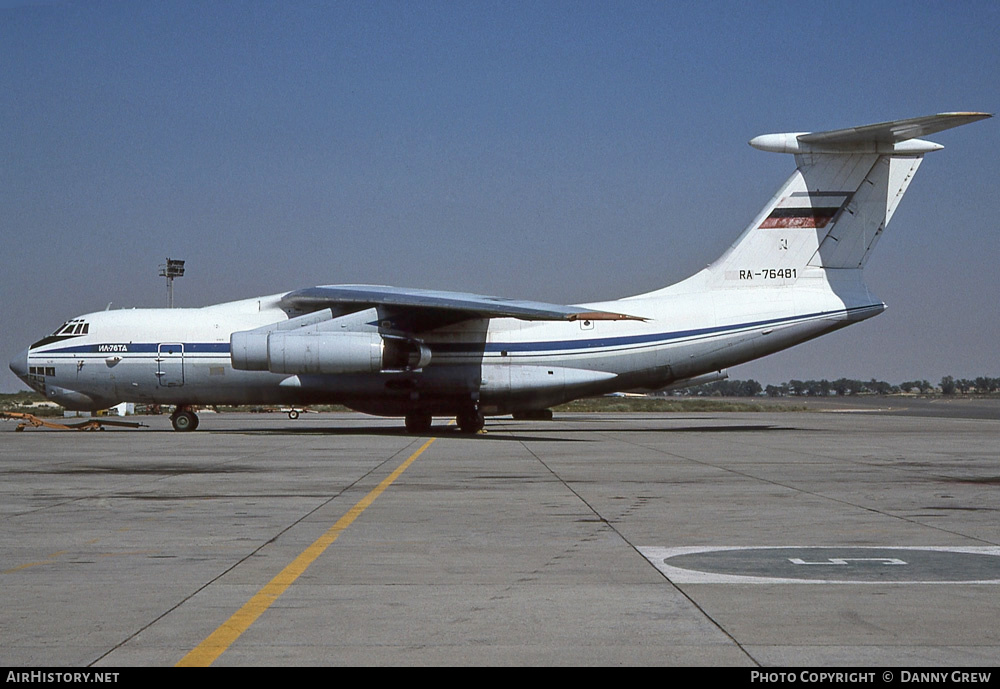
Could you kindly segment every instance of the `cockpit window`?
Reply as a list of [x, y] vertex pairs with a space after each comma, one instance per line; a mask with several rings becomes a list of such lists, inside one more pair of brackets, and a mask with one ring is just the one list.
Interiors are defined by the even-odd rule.
[[53, 336], [63, 336], [79, 334], [86, 334], [89, 329], [89, 324], [79, 319], [75, 319], [62, 324], [53, 334]]
[[31, 345], [30, 350], [34, 348], [62, 340], [74, 336], [89, 334], [89, 324], [81, 319], [73, 319], [62, 324], [50, 335]]

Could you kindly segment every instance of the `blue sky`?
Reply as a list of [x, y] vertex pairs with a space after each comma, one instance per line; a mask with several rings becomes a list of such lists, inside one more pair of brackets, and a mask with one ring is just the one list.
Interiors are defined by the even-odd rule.
[[[174, 285], [177, 306], [197, 306], [318, 284], [362, 282], [458, 290], [567, 303], [615, 298], [654, 289], [684, 278], [720, 255], [790, 173], [793, 158], [753, 150], [745, 143], [759, 133], [831, 129], [954, 110], [997, 111], [1000, 95], [1000, 3], [992, 2], [169, 2], [3, 3], [0, 14], [0, 230], [2, 234], [0, 352], [4, 361], [70, 317], [106, 307], [162, 306], [167, 292], [156, 268], [168, 257], [187, 260], [187, 275]], [[766, 382], [841, 376], [892, 380], [1000, 375], [997, 353], [1000, 330], [1000, 173], [1000, 120], [993, 119], [934, 136], [946, 149], [928, 156], [869, 265], [869, 283], [890, 308], [877, 319], [730, 372]], [[0, 391], [22, 387], [3, 366]]]

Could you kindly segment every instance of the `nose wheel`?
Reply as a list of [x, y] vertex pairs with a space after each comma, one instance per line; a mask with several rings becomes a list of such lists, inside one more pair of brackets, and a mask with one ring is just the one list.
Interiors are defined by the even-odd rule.
[[170, 417], [172, 425], [175, 431], [192, 431], [197, 429], [199, 422], [198, 416], [188, 408], [183, 408], [179, 407]]

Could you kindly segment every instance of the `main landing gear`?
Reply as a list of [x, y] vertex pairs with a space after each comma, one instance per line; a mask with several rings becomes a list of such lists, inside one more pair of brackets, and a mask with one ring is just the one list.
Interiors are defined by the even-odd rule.
[[190, 406], [184, 405], [178, 405], [174, 412], [170, 417], [174, 430], [179, 431], [191, 431], [196, 430], [199, 424], [199, 419]]
[[468, 434], [473, 434], [483, 430], [485, 423], [485, 419], [482, 411], [477, 408], [473, 408], [462, 412], [457, 415], [456, 419], [460, 432]]
[[407, 432], [415, 434], [422, 434], [430, 431], [432, 423], [432, 414], [425, 412], [411, 412], [405, 415], [405, 425]]
[[515, 420], [553, 420], [553, 413], [551, 409], [535, 409], [533, 410], [528, 410], [516, 411], [512, 413], [512, 418]]
[[[463, 411], [456, 416], [456, 421], [460, 432], [467, 434], [474, 434], [482, 431], [485, 425], [485, 419], [483, 414], [477, 407]], [[405, 426], [408, 433], [423, 434], [430, 432], [432, 422], [432, 416], [429, 412], [416, 411], [405, 414]]]

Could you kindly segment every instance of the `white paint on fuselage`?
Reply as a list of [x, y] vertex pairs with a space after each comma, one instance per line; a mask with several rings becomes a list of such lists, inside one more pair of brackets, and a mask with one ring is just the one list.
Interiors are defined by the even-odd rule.
[[[621, 300], [583, 305], [596, 311], [622, 312], [642, 317], [644, 321], [542, 322], [505, 318], [468, 321], [421, 335], [432, 350], [439, 347], [427, 369], [409, 375], [445, 375], [446, 367], [476, 367], [481, 373], [483, 402], [500, 410], [537, 388], [543, 402], [620, 389], [655, 388], [734, 365], [785, 348], [881, 311], [881, 304], [868, 293], [857, 270], [840, 273], [841, 285], [831, 286], [826, 270], [817, 272], [814, 288], [778, 286], [749, 289], [698, 291], [701, 274], [670, 288]], [[88, 406], [102, 406], [121, 401], [172, 404], [351, 402], [352, 396], [368, 397], [376, 393], [354, 376], [328, 376], [282, 385], [288, 375], [232, 369], [228, 343], [232, 333], [272, 325], [289, 318], [278, 306], [281, 294], [193, 309], [140, 309], [97, 312], [80, 317], [90, 324], [89, 333], [30, 350], [27, 365], [54, 368], [54, 375], [45, 377], [46, 387], [80, 392], [94, 402]], [[552, 386], [543, 367], [559, 367], [560, 386]], [[183, 348], [182, 358], [171, 360], [170, 345]], [[525, 367], [512, 377], [503, 367]]]

